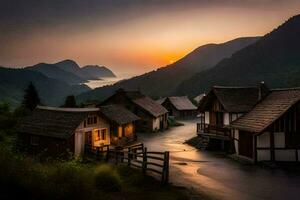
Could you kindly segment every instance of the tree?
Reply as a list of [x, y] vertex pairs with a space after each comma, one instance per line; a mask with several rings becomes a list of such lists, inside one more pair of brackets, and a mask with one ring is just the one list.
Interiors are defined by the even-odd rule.
[[24, 103], [22, 103], [24, 107], [32, 111], [33, 110], [35, 109], [38, 104], [40, 104], [40, 99], [37, 91], [35, 87], [31, 81], [30, 83], [25, 91], [23, 102]]
[[76, 108], [77, 107], [76, 100], [74, 95], [70, 95], [68, 96], [67, 96], [64, 104], [63, 107], [72, 108]]

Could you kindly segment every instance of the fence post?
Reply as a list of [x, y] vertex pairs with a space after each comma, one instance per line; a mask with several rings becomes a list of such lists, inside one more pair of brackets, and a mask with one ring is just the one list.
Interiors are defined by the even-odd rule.
[[110, 160], [109, 159], [109, 154], [110, 152], [109, 145], [107, 145], [107, 150], [106, 157], [106, 161]]
[[131, 155], [132, 157], [131, 152], [131, 147], [128, 147], [128, 166], [132, 165], [131, 164]]
[[147, 166], [147, 150], [146, 146], [143, 150], [143, 155], [142, 170], [145, 175], [146, 174]]
[[169, 151], [166, 151], [164, 154], [164, 164], [163, 169], [162, 180], [162, 184], [168, 184], [169, 180]]

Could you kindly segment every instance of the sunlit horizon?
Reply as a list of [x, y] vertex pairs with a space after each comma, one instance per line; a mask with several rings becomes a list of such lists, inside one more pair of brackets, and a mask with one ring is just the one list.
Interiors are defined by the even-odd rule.
[[[261, 36], [273, 30], [292, 16], [300, 13], [300, 2], [294, 0], [282, 1], [246, 1], [242, 3], [234, 0], [221, 2], [217, 1], [189, 1], [184, 7], [182, 2], [175, 1], [171, 4], [150, 2], [145, 6], [138, 3], [128, 3], [124, 8], [118, 4], [111, 4], [102, 2], [103, 8], [99, 5], [99, 10], [90, 8], [88, 4], [68, 5], [61, 9], [75, 9], [66, 13], [52, 13], [52, 3], [48, 4], [45, 13], [27, 6], [28, 10], [32, 9], [33, 16], [29, 19], [21, 19], [22, 14], [12, 19], [7, 15], [1, 23], [1, 28], [5, 28], [3, 33], [0, 33], [0, 41], [3, 46], [0, 51], [0, 65], [7, 67], [21, 67], [33, 65], [41, 62], [52, 63], [67, 59], [71, 59], [75, 61], [81, 66], [92, 64], [103, 65], [108, 67], [118, 75], [126, 78], [144, 73], [173, 63], [200, 46], [210, 43], [222, 43], [240, 37], [246, 37]], [[73, 14], [76, 10], [80, 11], [77, 15]], [[64, 16], [59, 18], [55, 14]], [[102, 8], [104, 13], [99, 14]]]

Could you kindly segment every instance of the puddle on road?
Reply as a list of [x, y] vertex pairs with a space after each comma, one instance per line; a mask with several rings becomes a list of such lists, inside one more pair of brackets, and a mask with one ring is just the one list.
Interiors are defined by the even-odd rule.
[[180, 163], [175, 163], [173, 164], [182, 165], [189, 165], [187, 163], [183, 162], [178, 162]]

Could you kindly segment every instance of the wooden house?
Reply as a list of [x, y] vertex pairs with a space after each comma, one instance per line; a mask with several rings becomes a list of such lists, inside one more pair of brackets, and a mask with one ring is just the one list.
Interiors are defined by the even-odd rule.
[[100, 111], [103, 115], [105, 117], [110, 121], [110, 126], [111, 144], [117, 146], [121, 146], [126, 145], [132, 142], [136, 141], [136, 135], [135, 124], [140, 118], [128, 110], [121, 106], [117, 105], [107, 105], [105, 106], [100, 106]]
[[240, 157], [245, 158], [254, 162], [261, 161], [300, 161], [300, 89], [283, 89], [281, 90], [271, 90], [270, 93], [249, 112], [235, 121], [231, 125], [233, 138], [234, 140], [236, 155]]
[[110, 128], [108, 120], [105, 119], [99, 115], [99, 108], [59, 108], [38, 106], [31, 115], [22, 120], [19, 130], [19, 139], [21, 139], [21, 144], [28, 150], [33, 153], [40, 153], [42, 152], [48, 155], [61, 155], [67, 153], [67, 151], [79, 156], [83, 155], [84, 151], [85, 145], [96, 146], [110, 144]]
[[[107, 109], [103, 107], [103, 114], [99, 108], [59, 108], [38, 106], [31, 115], [24, 118], [20, 124], [18, 137], [22, 148], [30, 153], [39, 154], [43, 154], [51, 156], [63, 156], [69, 153], [72, 153], [77, 156], [82, 156], [84, 153], [86, 148], [93, 148], [111, 144], [111, 125], [114, 125], [113, 121], [119, 122], [111, 115], [107, 115]], [[130, 117], [126, 124], [129, 124], [137, 119], [132, 116]], [[123, 123], [119, 125], [123, 126]], [[123, 139], [119, 137], [118, 139]]]
[[268, 94], [268, 88], [262, 83], [257, 87], [227, 87], [217, 86], [213, 87], [210, 91], [201, 101], [198, 108], [199, 116], [199, 123], [197, 123], [197, 132], [199, 136], [203, 138], [204, 142], [204, 148], [208, 147], [210, 143], [215, 148], [229, 148], [230, 138], [230, 129], [228, 126], [234, 121], [243, 115], [251, 110], [258, 101]]
[[140, 132], [149, 132], [160, 131], [165, 130], [168, 126], [167, 120], [168, 116], [168, 111], [162, 106], [149, 97], [142, 94], [138, 91], [126, 91], [122, 89], [118, 89], [115, 93], [100, 104], [99, 106], [105, 105], [116, 104], [120, 105], [132, 112], [140, 118], [136, 123], [136, 130]]
[[163, 106], [168, 110], [169, 114], [169, 116], [172, 116], [176, 118], [177, 119], [182, 119], [195, 118], [197, 114], [197, 107], [189, 100], [187, 96], [175, 96], [171, 97], [168, 97], [157, 100], [157, 103], [161, 104]]

